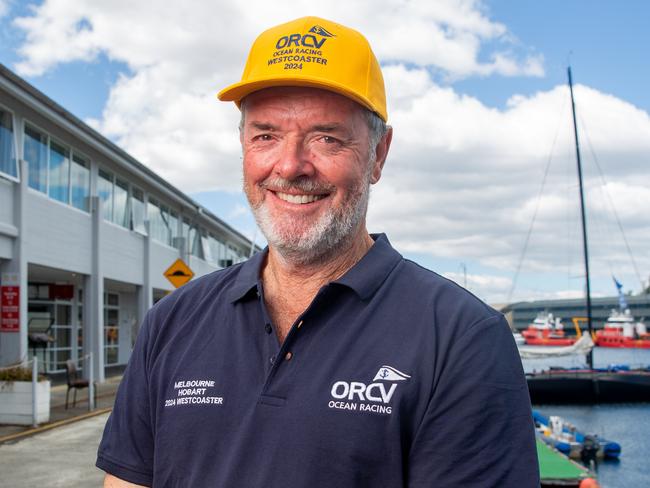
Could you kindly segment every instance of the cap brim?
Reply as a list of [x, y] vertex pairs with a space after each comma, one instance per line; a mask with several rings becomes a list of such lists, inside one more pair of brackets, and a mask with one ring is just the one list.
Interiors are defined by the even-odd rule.
[[220, 101], [233, 101], [239, 106], [242, 99], [252, 93], [266, 88], [284, 86], [300, 86], [324, 89], [330, 91], [337, 93], [353, 100], [375, 113], [385, 122], [387, 118], [385, 114], [379, 113], [369, 100], [348, 89], [344, 86], [328, 80], [303, 75], [301, 78], [277, 77], [272, 77], [236, 83], [225, 88], [219, 92], [217, 96]]

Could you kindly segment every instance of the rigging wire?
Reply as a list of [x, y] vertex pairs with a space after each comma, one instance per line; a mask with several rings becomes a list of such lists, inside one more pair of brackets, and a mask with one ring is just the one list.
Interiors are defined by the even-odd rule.
[[562, 114], [566, 105], [567, 98], [564, 98], [556, 131], [551, 147], [544, 172], [541, 186], [539, 191], [533, 216], [525, 239], [523, 248], [521, 253], [519, 259], [513, 279], [511, 287], [508, 293], [506, 303], [510, 303], [513, 295], [525, 256], [532, 232], [539, 209], [549, 171], [560, 130]]
[[584, 121], [580, 118], [581, 123], [583, 128], [583, 132], [600, 177], [604, 189], [603, 193], [607, 196], [607, 200], [612, 210], [619, 229], [620, 231], [637, 278], [638, 279], [642, 290], [644, 289], [644, 284], [635, 259], [625, 233], [612, 198], [607, 188], [607, 182], [588, 135]]

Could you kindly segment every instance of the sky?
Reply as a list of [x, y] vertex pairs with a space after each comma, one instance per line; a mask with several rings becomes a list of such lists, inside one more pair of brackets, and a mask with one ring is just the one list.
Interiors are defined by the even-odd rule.
[[614, 296], [613, 274], [628, 292], [638, 293], [650, 277], [650, 90], [650, 64], [648, 60], [650, 3], [642, 0], [524, 0], [396, 0], [308, 2], [304, 0], [229, 2], [220, 1], [114, 0], [107, 2], [72, 0], [0, 0], [0, 62], [246, 235], [263, 244], [241, 190], [241, 164], [237, 130], [239, 114], [234, 104], [217, 102], [216, 91], [239, 80], [251, 42], [265, 28], [306, 15], [321, 16], [360, 30], [369, 40], [383, 68], [394, 140], [382, 179], [372, 189], [368, 220], [370, 232], [386, 232], [393, 245], [406, 257], [452, 279], [490, 303], [583, 296], [584, 278], [574, 140], [566, 68], [572, 66], [585, 184], [593, 296]]

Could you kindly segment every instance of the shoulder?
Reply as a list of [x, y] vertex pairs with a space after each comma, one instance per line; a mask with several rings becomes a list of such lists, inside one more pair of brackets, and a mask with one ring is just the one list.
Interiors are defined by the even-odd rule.
[[146, 330], [147, 335], [164, 335], [188, 324], [199, 325], [205, 322], [206, 315], [219, 312], [233, 303], [233, 292], [238, 284], [238, 278], [243, 268], [243, 263], [213, 272], [195, 279], [175, 290], [155, 304], [147, 313], [143, 326]]
[[402, 259], [390, 275], [388, 282], [391, 298], [403, 310], [412, 310], [420, 318], [415, 322], [435, 333], [440, 341], [446, 339], [453, 342], [458, 340], [471, 331], [486, 327], [499, 326], [507, 326], [503, 315], [470, 292], [452, 281], [407, 259]]
[[167, 295], [153, 306], [150, 311], [156, 313], [164, 313], [177, 306], [191, 303], [195, 305], [197, 301], [209, 296], [214, 297], [215, 293], [218, 295], [225, 293], [233, 286], [243, 266], [243, 262], [223, 269], [214, 271], [191, 281]]

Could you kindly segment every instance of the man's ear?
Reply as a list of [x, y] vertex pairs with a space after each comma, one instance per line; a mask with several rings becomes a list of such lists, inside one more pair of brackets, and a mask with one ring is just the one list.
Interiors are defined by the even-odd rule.
[[377, 183], [381, 177], [382, 171], [385, 164], [392, 140], [393, 132], [392, 127], [388, 126], [386, 133], [380, 140], [376, 147], [376, 158], [370, 180], [371, 185]]

